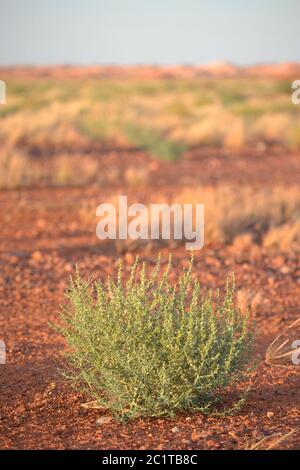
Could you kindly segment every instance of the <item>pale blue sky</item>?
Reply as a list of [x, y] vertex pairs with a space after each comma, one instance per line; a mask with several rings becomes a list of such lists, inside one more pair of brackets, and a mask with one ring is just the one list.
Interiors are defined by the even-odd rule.
[[203, 63], [222, 60], [231, 61], [238, 64], [285, 61], [300, 61], [300, 0], [0, 0], [0, 64], [50, 64], [61, 63], [92, 64], [96, 63], [119, 64], [154, 63], [163, 64], [186, 63]]

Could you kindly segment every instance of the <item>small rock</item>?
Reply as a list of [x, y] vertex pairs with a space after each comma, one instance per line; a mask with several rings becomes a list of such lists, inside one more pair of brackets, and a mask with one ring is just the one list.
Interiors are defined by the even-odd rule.
[[220, 444], [215, 441], [211, 439], [209, 440], [207, 440], [206, 443], [207, 447], [210, 448], [216, 448], [220, 447]]
[[182, 440], [181, 438], [181, 442], [184, 444], [189, 445], [190, 443], [191, 442], [187, 439], [183, 438]]
[[17, 256], [13, 256], [11, 257], [10, 258], [10, 262], [13, 266], [14, 265], [18, 264], [20, 260], [19, 259]]
[[67, 262], [64, 266], [64, 271], [70, 273], [73, 271], [74, 271], [72, 265], [68, 263]]
[[40, 251], [36, 251], [31, 254], [31, 259], [35, 261], [40, 261], [42, 258], [42, 253]]
[[192, 432], [191, 439], [193, 442], [198, 441], [201, 437], [199, 433], [195, 430]]
[[174, 433], [178, 433], [179, 432], [179, 428], [175, 426], [175, 427], [170, 430]]
[[126, 264], [127, 264], [131, 265], [134, 261], [134, 257], [132, 253], [126, 253], [124, 257]]
[[112, 418], [109, 416], [103, 416], [99, 418], [96, 421], [96, 425], [99, 426], [104, 425], [102, 424], [107, 424], [112, 421]]
[[284, 265], [280, 270], [281, 273], [283, 274], [287, 274], [291, 272], [290, 268], [286, 265]]
[[285, 257], [281, 255], [277, 255], [279, 256], [274, 257], [272, 262], [272, 266], [276, 269], [278, 269], [282, 268], [285, 264]]
[[45, 219], [38, 219], [36, 223], [36, 226], [40, 229], [44, 229], [46, 227], [47, 223]]
[[202, 431], [199, 435], [200, 438], [205, 439], [206, 439], [211, 436], [211, 432], [207, 431]]

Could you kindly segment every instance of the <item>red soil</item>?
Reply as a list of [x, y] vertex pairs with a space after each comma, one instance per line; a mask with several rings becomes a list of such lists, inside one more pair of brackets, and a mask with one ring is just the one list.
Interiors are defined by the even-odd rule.
[[[7, 344], [7, 365], [0, 365], [0, 444], [2, 448], [21, 449], [70, 448], [95, 449], [237, 449], [277, 432], [286, 433], [300, 424], [300, 377], [297, 367], [290, 369], [273, 368], [264, 364], [263, 356], [269, 343], [285, 327], [299, 316], [300, 272], [300, 253], [272, 256], [259, 246], [244, 250], [236, 246], [207, 246], [196, 255], [195, 270], [203, 284], [214, 287], [222, 286], [226, 275], [235, 270], [238, 286], [261, 292], [263, 299], [257, 313], [258, 328], [257, 351], [261, 359], [257, 369], [250, 377], [251, 390], [246, 404], [238, 414], [224, 418], [208, 417], [198, 414], [168, 420], [156, 419], [139, 420], [124, 424], [112, 421], [99, 425], [95, 423], [101, 415], [100, 411], [84, 409], [81, 405], [88, 400], [77, 390], [72, 390], [59, 374], [59, 356], [64, 348], [64, 339], [49, 326], [49, 322], [56, 322], [59, 317], [59, 304], [64, 301], [63, 293], [77, 263], [83, 275], [103, 278], [116, 270], [117, 255], [113, 243], [99, 242], [95, 235], [96, 222], [84, 225], [79, 216], [81, 206], [89, 203], [94, 207], [109, 196], [130, 191], [123, 187], [101, 190], [94, 188], [8, 191], [0, 193], [1, 219], [0, 256], [0, 296], [1, 308], [0, 325], [1, 337]], [[203, 182], [214, 185], [219, 182], [240, 185], [247, 183], [259, 187], [280, 183], [288, 186], [299, 181], [300, 155], [259, 154], [239, 156], [222, 155], [194, 151], [177, 166], [173, 164], [159, 164], [154, 171], [152, 182], [156, 184], [155, 192], [172, 190], [177, 185]], [[175, 277], [189, 256], [182, 247], [173, 251]], [[300, 447], [300, 432], [280, 446], [286, 448], [295, 449]], [[145, 193], [149, 195], [154, 188], [131, 189], [137, 199]], [[151, 262], [155, 256], [154, 252], [144, 251], [141, 256]], [[123, 256], [126, 267], [132, 261], [133, 255], [129, 252]], [[130, 163], [142, 157], [132, 153]], [[163, 259], [167, 259], [168, 253], [164, 248]], [[228, 400], [233, 397], [230, 391]]]

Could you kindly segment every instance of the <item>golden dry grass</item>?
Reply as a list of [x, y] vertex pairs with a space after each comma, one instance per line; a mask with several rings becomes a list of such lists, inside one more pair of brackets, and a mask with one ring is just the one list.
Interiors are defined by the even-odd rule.
[[92, 79], [72, 81], [63, 80], [57, 81], [34, 79], [25, 83], [16, 80], [9, 83], [9, 103], [0, 109], [1, 128], [0, 137], [5, 141], [9, 140], [18, 144], [26, 142], [30, 145], [58, 147], [67, 145], [73, 148], [87, 145], [94, 140], [108, 142], [123, 146], [132, 146], [126, 134], [128, 125], [151, 130], [167, 139], [187, 145], [204, 145], [223, 146], [232, 151], [238, 151], [246, 145], [261, 142], [278, 142], [293, 148], [300, 148], [300, 108], [292, 104], [289, 90], [285, 81], [277, 81], [257, 79], [229, 78], [225, 80], [199, 78], [191, 80], [187, 79], [147, 81], [129, 79], [125, 81]]
[[101, 183], [101, 175], [97, 161], [91, 158], [78, 155], [73, 155], [63, 154], [54, 158], [51, 167], [49, 178], [52, 185], [57, 186], [84, 186], [91, 183]]
[[[287, 433], [281, 434], [283, 433], [274, 433], [270, 436], [266, 436], [253, 443], [249, 442], [246, 445], [245, 450], [272, 450], [277, 448], [283, 443], [288, 442], [290, 438], [296, 434], [300, 429], [300, 427], [296, 427]], [[256, 436], [253, 437], [256, 439]]]
[[[241, 188], [237, 191], [227, 186], [220, 186], [216, 187], [204, 186], [170, 194], [160, 191], [151, 195], [151, 201], [143, 200], [146, 207], [151, 203], [168, 203], [191, 204], [204, 203], [205, 209], [205, 245], [217, 243], [233, 244], [236, 251], [253, 253], [255, 248], [262, 247], [266, 250], [275, 250], [279, 253], [291, 250], [300, 251], [299, 229], [300, 225], [300, 190], [296, 187], [284, 188], [280, 186], [265, 190], [255, 190], [250, 187]], [[119, 252], [133, 251], [139, 248], [153, 245], [152, 241], [138, 240], [127, 240], [117, 242], [117, 248]], [[94, 227], [98, 221], [95, 215], [96, 207], [82, 208], [81, 217], [85, 224]], [[252, 305], [252, 310], [256, 310], [259, 300], [248, 293], [244, 292], [239, 294], [241, 304]], [[132, 185], [142, 184], [143, 178], [147, 178], [147, 174], [134, 173], [131, 181]], [[108, 201], [118, 210], [118, 196], [112, 196]], [[174, 246], [181, 242], [177, 240], [160, 240], [160, 245], [168, 243]], [[127, 200], [129, 205], [136, 202], [132, 197]], [[154, 242], [155, 246], [159, 242]]]
[[17, 188], [20, 186], [26, 186], [28, 178], [28, 162], [25, 156], [20, 152], [16, 150], [5, 149], [0, 152], [0, 189], [6, 189]]
[[176, 196], [176, 202], [185, 203], [204, 203], [205, 207], [205, 237], [206, 243], [215, 242], [233, 243], [236, 237], [247, 234], [247, 241], [250, 235], [252, 241], [262, 243], [268, 232], [281, 228], [282, 244], [283, 236], [283, 227], [290, 227], [291, 225], [298, 224], [300, 219], [300, 192], [297, 187], [285, 188], [281, 187], [277, 187], [267, 190], [263, 190], [257, 191], [250, 187], [245, 187], [236, 191], [227, 186], [220, 186], [216, 187], [207, 187], [185, 190], [180, 194]]
[[45, 162], [44, 158], [38, 159], [32, 159], [25, 153], [14, 148], [1, 149], [0, 156], [0, 189], [17, 189], [23, 187], [58, 186], [84, 186], [91, 183], [101, 185], [103, 181], [103, 176], [100, 171], [98, 162], [90, 157], [79, 155], [60, 154]]
[[242, 288], [237, 291], [236, 300], [236, 304], [239, 309], [243, 311], [247, 311], [249, 308], [251, 312], [254, 316], [256, 314], [260, 306], [262, 305], [263, 299], [262, 291], [258, 291], [246, 288]]

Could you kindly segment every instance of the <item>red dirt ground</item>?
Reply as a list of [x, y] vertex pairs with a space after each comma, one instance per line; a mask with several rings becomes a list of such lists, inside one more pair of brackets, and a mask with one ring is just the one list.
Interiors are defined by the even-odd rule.
[[[101, 415], [100, 411], [84, 409], [81, 405], [88, 400], [77, 390], [72, 390], [59, 374], [59, 356], [64, 347], [64, 339], [49, 326], [59, 318], [59, 304], [64, 301], [64, 291], [77, 263], [83, 275], [103, 278], [115, 271], [118, 257], [113, 244], [98, 241], [95, 234], [96, 221], [85, 225], [80, 217], [80, 208], [86, 204], [95, 207], [107, 197], [131, 191], [137, 197], [162, 189], [166, 192], [179, 185], [228, 183], [237, 186], [247, 183], [257, 187], [270, 186], [280, 183], [287, 186], [299, 183], [300, 169], [300, 156], [274, 149], [268, 153], [247, 152], [242, 156], [232, 156], [211, 150], [190, 152], [179, 164], [153, 164], [153, 173], [148, 187], [127, 190], [123, 187], [106, 188], [25, 190], [0, 192], [1, 221], [0, 258], [1, 339], [5, 340], [7, 347], [7, 365], [0, 365], [0, 448], [21, 449], [64, 449], [69, 448], [92, 449], [242, 449], [266, 436], [276, 433], [286, 433], [300, 425], [300, 377], [298, 369], [282, 369], [265, 365], [262, 359], [267, 347], [275, 336], [300, 315], [300, 253], [273, 256], [262, 248], [253, 247], [245, 251], [237, 246], [207, 246], [196, 255], [195, 270], [203, 284], [214, 287], [222, 285], [227, 274], [235, 271], [239, 287], [260, 291], [263, 299], [257, 313], [258, 328], [257, 349], [261, 359], [257, 369], [250, 378], [251, 390], [246, 404], [238, 414], [224, 418], [208, 417], [198, 414], [168, 420], [156, 419], [139, 420], [124, 424], [111, 421], [101, 425], [95, 423]], [[127, 160], [133, 163], [146, 160], [139, 152], [129, 154], [113, 153], [109, 156], [102, 154], [103, 161], [115, 160], [125, 165]], [[183, 248], [176, 248], [173, 253], [176, 276], [189, 257]], [[282, 444], [281, 448], [300, 449], [300, 432]], [[157, 253], [146, 250], [140, 254], [151, 263]], [[126, 267], [132, 261], [134, 254], [128, 253], [123, 256]], [[163, 249], [163, 259], [167, 260], [168, 252]]]

